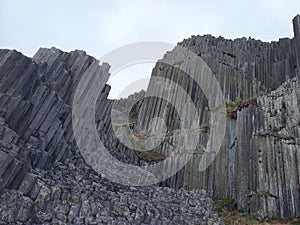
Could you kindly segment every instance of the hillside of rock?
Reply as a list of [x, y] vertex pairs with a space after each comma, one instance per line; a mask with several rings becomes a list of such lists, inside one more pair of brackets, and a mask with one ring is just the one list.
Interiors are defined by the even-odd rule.
[[[172, 189], [152, 186], [146, 187], [126, 187], [109, 181], [93, 171], [85, 162], [78, 149], [73, 135], [72, 122], [72, 101], [75, 89], [80, 79], [89, 74], [98, 74], [107, 78], [109, 68], [108, 64], [99, 65], [99, 62], [82, 51], [75, 51], [66, 53], [54, 48], [48, 49], [42, 48], [33, 57], [29, 58], [14, 50], [0, 50], [0, 103], [1, 107], [0, 118], [0, 224], [165, 224], [169, 223], [178, 224], [221, 224], [217, 214], [212, 211], [212, 201], [203, 190], [187, 191], [176, 191]], [[99, 128], [99, 136], [107, 140], [107, 145], [111, 147], [111, 154], [123, 159], [138, 160], [132, 152], [123, 152], [116, 150], [108, 138], [110, 134], [103, 125], [103, 120], [108, 120], [112, 102], [107, 99], [110, 87], [105, 85], [98, 98], [98, 109], [95, 117]]]
[[[116, 100], [107, 99], [110, 89], [106, 83], [109, 76], [109, 65], [99, 61], [79, 50], [67, 53], [54, 48], [41, 48], [31, 59], [14, 50], [0, 49], [0, 200], [0, 224], [186, 224], [223, 224], [212, 209], [212, 198], [231, 198], [236, 201], [238, 209], [247, 210], [258, 219], [277, 217], [300, 217], [300, 19], [299, 15], [293, 19], [294, 38], [283, 38], [276, 42], [264, 42], [250, 38], [230, 40], [208, 35], [192, 37], [181, 41], [175, 49], [167, 53], [155, 65], [147, 91], [135, 94], [126, 99]], [[162, 164], [162, 171], [176, 171], [175, 167], [184, 160], [181, 152], [173, 152], [174, 145], [185, 146], [178, 136], [184, 112], [188, 107], [177, 110], [168, 102], [184, 103], [190, 97], [199, 114], [199, 120], [187, 119], [196, 129], [186, 132], [192, 136], [187, 140], [197, 144], [195, 151], [186, 150], [185, 155], [192, 158], [182, 169], [158, 184], [142, 187], [131, 187], [114, 183], [96, 173], [86, 162], [78, 148], [73, 132], [72, 115], [73, 98], [80, 79], [91, 76], [101, 76], [101, 81], [95, 116], [96, 127], [100, 138], [113, 157], [125, 163], [137, 165]], [[216, 132], [214, 119], [211, 115], [215, 109], [197, 82], [201, 82], [201, 78], [191, 79], [184, 69], [188, 68], [192, 71], [203, 71], [202, 65], [195, 63], [182, 52], [177, 52], [178, 47], [183, 47], [202, 59], [211, 71], [220, 85], [225, 101], [224, 108], [226, 126], [225, 137], [221, 141], [220, 152], [207, 152], [203, 146], [215, 143], [209, 138]], [[152, 137], [153, 127], [160, 132], [153, 141], [164, 140], [148, 154], [126, 146], [119, 140], [115, 128], [126, 127], [133, 131], [132, 140], [141, 147], [142, 142]], [[164, 78], [180, 86], [187, 95], [183, 97], [174, 86], [165, 84], [158, 87], [157, 78]], [[215, 158], [208, 168], [200, 169], [202, 161]], [[127, 118], [118, 111], [128, 110], [128, 105], [133, 105]], [[148, 95], [158, 95], [162, 92], [167, 93], [166, 100]], [[154, 118], [164, 118], [165, 124], [158, 120]], [[218, 90], [211, 89], [212, 97]], [[197, 132], [200, 137], [191, 135]], [[129, 123], [122, 123], [128, 119]], [[93, 84], [89, 83], [87, 89]]]

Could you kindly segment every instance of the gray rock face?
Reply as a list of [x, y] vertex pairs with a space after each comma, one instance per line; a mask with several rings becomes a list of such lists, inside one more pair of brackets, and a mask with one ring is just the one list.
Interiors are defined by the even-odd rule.
[[[184, 190], [178, 191], [167, 188], [160, 188], [155, 186], [131, 188], [118, 185], [103, 178], [86, 165], [77, 148], [73, 135], [71, 119], [71, 106], [75, 89], [81, 77], [91, 73], [97, 73], [106, 78], [109, 66], [105, 64], [99, 65], [98, 61], [81, 51], [75, 51], [68, 54], [52, 47], [52, 49], [41, 49], [30, 59], [15, 51], [7, 50], [0, 50], [0, 198], [0, 224], [171, 224], [222, 224], [216, 213], [212, 211], [212, 201], [203, 190], [188, 191]], [[107, 99], [110, 88], [107, 84], [99, 96], [97, 104], [96, 120], [100, 136], [111, 150], [111, 154], [125, 161], [140, 163], [136, 155], [124, 147], [120, 150], [116, 149], [118, 144], [111, 135], [110, 114], [113, 102]]]
[[[73, 137], [71, 107], [75, 90], [80, 79], [91, 74], [101, 75], [105, 84], [110, 65], [104, 63], [100, 66], [98, 61], [81, 51], [66, 53], [54, 48], [50, 49], [40, 49], [31, 59], [13, 50], [0, 50], [0, 200], [6, 204], [0, 204], [0, 223], [55, 224], [59, 223], [78, 224], [223, 224], [212, 210], [212, 202], [205, 193], [216, 198], [235, 198], [239, 208], [248, 210], [259, 219], [270, 217], [300, 217], [300, 157], [299, 153], [300, 111], [299, 87], [300, 67], [300, 15], [293, 19], [295, 37], [291, 39], [285, 38], [278, 41], [269, 43], [243, 38], [232, 41], [207, 35], [192, 37], [178, 44], [187, 48], [202, 58], [212, 70], [220, 84], [229, 105], [226, 133], [221, 150], [212, 164], [203, 172], [198, 171], [200, 161], [204, 153], [199, 146], [207, 144], [209, 133], [209, 128], [202, 126], [210, 123], [210, 110], [206, 97], [194, 81], [180, 71], [182, 63], [175, 60], [180, 56], [171, 51], [163, 57], [173, 59], [174, 66], [166, 66], [161, 59], [153, 70], [153, 77], [165, 77], [177, 83], [189, 94], [201, 115], [199, 123], [201, 134], [199, 144], [190, 162], [174, 176], [161, 183], [165, 188], [155, 186], [131, 188], [112, 183], [94, 172], [84, 163]], [[147, 131], [150, 126], [151, 119], [158, 116], [166, 119], [167, 132], [168, 138], [158, 147], [154, 149], [157, 155], [148, 158], [125, 146], [114, 137], [110, 113], [115, 103], [117, 109], [125, 108], [128, 103], [133, 101], [146, 93], [136, 94], [127, 99], [116, 101], [107, 99], [110, 88], [107, 84], [99, 95], [95, 120], [100, 137], [113, 156], [124, 162], [138, 165], [152, 163], [171, 153], [167, 146], [178, 141], [173, 136], [176, 129], [180, 127], [180, 117], [168, 103], [158, 98], [148, 98], [138, 102], [130, 114], [132, 120], [139, 119], [130, 125], [137, 133], [141, 127]], [[156, 85], [152, 78], [147, 91], [155, 93]], [[177, 94], [177, 89], [169, 90], [171, 99]], [[196, 71], [201, 69], [200, 65], [187, 65]], [[173, 170], [166, 163], [165, 169]], [[238, 98], [243, 100], [239, 103], [234, 103]], [[180, 102], [184, 99], [175, 99]]]
[[300, 64], [300, 60], [299, 62], [300, 56], [300, 17], [298, 14], [293, 20], [293, 25], [295, 37], [296, 52], [297, 56], [297, 67], [300, 68], [299, 66]]
[[[285, 83], [277, 89], [269, 94], [258, 98], [258, 106], [246, 108], [239, 112], [237, 124], [239, 132], [247, 131], [247, 135], [240, 135], [237, 140], [237, 168], [245, 168], [246, 174], [241, 170], [237, 170], [237, 177], [249, 177], [242, 180], [246, 183], [237, 182], [237, 193], [243, 193], [236, 195], [241, 208], [249, 208], [252, 213], [259, 218], [273, 217], [277, 216], [284, 217], [299, 217], [300, 208], [299, 175], [300, 163], [299, 159], [300, 155], [299, 139], [300, 131], [299, 123], [300, 119], [299, 94], [299, 77], [295, 77]], [[245, 123], [246, 118], [252, 122]], [[242, 156], [247, 153], [247, 157]]]
[[[187, 48], [202, 58], [212, 70], [220, 84], [227, 102], [228, 113], [226, 134], [221, 149], [213, 163], [203, 172], [198, 171], [203, 152], [196, 150], [191, 161], [175, 176], [165, 181], [161, 185], [175, 188], [204, 189], [214, 198], [233, 198], [237, 203], [239, 209], [249, 210], [256, 217], [260, 219], [275, 217], [300, 217], [300, 180], [299, 141], [300, 119], [299, 115], [300, 101], [299, 97], [300, 23], [300, 18], [298, 14], [293, 21], [295, 37], [292, 39], [284, 38], [276, 42], [267, 43], [251, 39], [244, 38], [233, 40], [227, 40], [221, 37], [217, 38], [208, 35], [191, 37], [178, 44]], [[198, 86], [184, 74], [180, 73], [182, 65], [167, 66], [161, 59], [156, 65], [153, 71], [149, 86], [147, 91], [158, 93], [153, 77], [164, 77], [177, 83], [190, 95], [201, 114], [200, 127], [209, 123], [210, 108], [204, 95]], [[141, 104], [139, 111], [135, 113], [139, 115], [137, 126], [143, 129], [149, 129], [151, 119], [157, 117], [165, 118], [169, 134], [179, 127], [179, 121], [174, 110], [170, 110], [169, 106], [163, 100], [153, 98], [144, 100]], [[165, 54], [164, 59], [171, 58], [175, 62], [179, 54], [172, 51]], [[208, 134], [204, 132], [201, 136], [200, 144], [206, 145]], [[162, 144], [159, 149], [164, 156], [169, 154], [166, 145]], [[189, 64], [190, 70], [200, 70], [199, 65]], [[169, 99], [177, 95], [177, 90], [174, 90]], [[169, 169], [170, 164], [166, 164], [164, 168]], [[236, 105], [234, 110], [231, 110], [232, 105]], [[168, 85], [161, 88], [167, 89]], [[184, 99], [176, 99], [177, 102]]]

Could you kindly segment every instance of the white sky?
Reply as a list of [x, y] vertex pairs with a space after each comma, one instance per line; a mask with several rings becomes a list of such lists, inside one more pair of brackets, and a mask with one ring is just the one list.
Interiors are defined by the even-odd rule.
[[[266, 41], [278, 40], [279, 37], [293, 37], [291, 19], [300, 12], [300, 0], [253, 0], [249, 1], [235, 0], [218, 1], [214, 0], [206, 1], [152, 0], [147, 1], [139, 0], [115, 1], [87, 0], [88, 1], [67, 0], [0, 0], [0, 48], [16, 49], [28, 56], [32, 56], [39, 47], [56, 47], [66, 51], [77, 49], [85, 50], [89, 54], [98, 58], [113, 49], [129, 43], [143, 41], [161, 41], [175, 44], [180, 41], [193, 35], [211, 34], [215, 36], [222, 36], [226, 38], [233, 38], [245, 36], [249, 36]], [[109, 82], [112, 86], [111, 98], [115, 96], [132, 81], [145, 77], [150, 76], [151, 63], [143, 66], [139, 65], [126, 69], [118, 74], [119, 79], [114, 79]]]

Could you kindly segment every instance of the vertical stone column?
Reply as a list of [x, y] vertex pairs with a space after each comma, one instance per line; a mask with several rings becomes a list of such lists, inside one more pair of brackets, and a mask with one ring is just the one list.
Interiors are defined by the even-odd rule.
[[296, 51], [296, 55], [297, 65], [298, 75], [300, 75], [300, 15], [296, 15], [298, 16], [294, 17], [293, 22], [294, 36]]

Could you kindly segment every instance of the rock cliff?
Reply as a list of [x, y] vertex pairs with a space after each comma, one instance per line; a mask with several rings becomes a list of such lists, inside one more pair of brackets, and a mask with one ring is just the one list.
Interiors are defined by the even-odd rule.
[[[177, 224], [205, 224], [210, 223], [221, 224], [217, 214], [212, 211], [212, 201], [203, 190], [187, 191], [176, 191], [172, 189], [152, 186], [146, 187], [127, 187], [113, 183], [97, 174], [86, 164], [81, 156], [74, 139], [71, 119], [72, 101], [75, 89], [80, 79], [89, 74], [98, 74], [104, 77], [108, 77], [108, 64], [99, 65], [99, 61], [87, 55], [82, 51], [75, 51], [66, 53], [54, 48], [48, 49], [42, 48], [33, 57], [29, 58], [14, 50], [0, 50], [0, 103], [1, 107], [0, 120], [0, 224], [164, 224], [168, 223]], [[113, 101], [107, 100], [110, 87], [105, 85], [99, 96], [97, 103], [98, 108], [95, 120], [99, 129], [99, 135], [104, 139], [111, 150], [111, 154], [126, 161], [126, 157], [132, 161], [139, 160], [132, 151], [123, 152], [115, 149], [110, 132], [110, 112]]]
[[[221, 37], [216, 38], [209, 35], [201, 36], [194, 36], [177, 44], [188, 49], [202, 58], [212, 70], [220, 85], [226, 100], [227, 120], [226, 134], [221, 149], [213, 163], [205, 171], [199, 171], [199, 165], [205, 152], [196, 149], [190, 162], [173, 177], [166, 180], [161, 185], [175, 188], [204, 189], [214, 198], [233, 198], [237, 203], [239, 209], [248, 210], [256, 217], [260, 219], [275, 217], [299, 217], [300, 208], [299, 133], [300, 129], [299, 100], [299, 77], [300, 15], [294, 17], [293, 24], [295, 37], [293, 39], [283, 38], [276, 42], [267, 43], [258, 40], [242, 38], [233, 40], [227, 40]], [[154, 77], [164, 77], [177, 83], [188, 93], [201, 113], [201, 118], [198, 125], [202, 134], [200, 142], [205, 146], [209, 133], [209, 115], [211, 111], [205, 96], [195, 82], [182, 72], [185, 65], [166, 65], [163, 60], [172, 58], [174, 62], [180, 61], [177, 53], [173, 51], [167, 53], [162, 60], [158, 61], [152, 73], [148, 91], [158, 93]], [[180, 126], [180, 118], [177, 117], [176, 110], [170, 108], [166, 101], [156, 98], [146, 98], [140, 103], [139, 111], [134, 113], [139, 115], [137, 126], [142, 130], [149, 130], [152, 118], [161, 117], [167, 121], [167, 129], [170, 134]], [[170, 154], [168, 146], [171, 142], [160, 145], [159, 152], [164, 155]], [[201, 70], [200, 66], [189, 64], [190, 70]], [[169, 96], [170, 100], [179, 94], [174, 89]], [[169, 169], [170, 164], [166, 163], [165, 170]], [[161, 88], [168, 89], [167, 85]], [[176, 99], [177, 102], [184, 99]]]
[[[191, 37], [178, 44], [202, 58], [211, 69], [219, 83], [226, 100], [226, 134], [220, 151], [211, 165], [203, 171], [199, 171], [199, 165], [206, 152], [200, 147], [207, 144], [209, 135], [214, 129], [210, 127], [212, 110], [200, 87], [186, 74], [182, 72], [183, 62], [177, 60], [182, 56], [173, 51], [166, 53], [163, 59], [158, 61], [153, 71], [147, 92], [138, 93], [124, 100], [108, 100], [109, 86], [105, 85], [97, 100], [97, 107], [95, 120], [100, 138], [113, 156], [126, 163], [142, 165], [160, 162], [172, 152], [168, 146], [176, 144], [176, 129], [180, 128], [180, 118], [177, 112], [167, 101], [152, 97], [142, 98], [148, 94], [158, 92], [155, 81], [156, 77], [166, 78], [173, 81], [186, 91], [199, 111], [200, 117], [197, 125], [200, 135], [199, 144], [188, 164], [174, 176], [160, 183], [161, 188], [156, 186], [138, 187], [128, 187], [113, 183], [97, 174], [85, 163], [75, 142], [72, 127], [72, 102], [78, 82], [83, 77], [93, 74], [101, 75], [105, 84], [109, 74], [109, 65], [105, 63], [99, 66], [99, 61], [78, 50], [66, 53], [54, 48], [49, 49], [41, 48], [31, 59], [14, 50], [0, 50], [0, 198], [3, 203], [0, 207], [0, 224], [18, 223], [37, 224], [43, 223], [98, 224], [222, 224], [219, 218], [212, 210], [212, 201], [206, 194], [215, 198], [233, 198], [237, 203], [239, 209], [250, 210], [251, 214], [260, 219], [272, 217], [300, 217], [300, 95], [299, 91], [300, 63], [300, 16], [296, 16], [293, 21], [295, 38], [282, 38], [277, 42], [266, 43], [258, 40], [242, 38], [229, 41], [221, 37], [217, 38], [208, 35]], [[113, 107], [122, 110], [130, 103], [136, 102], [130, 113], [130, 128], [137, 132], [145, 132], [136, 137], [145, 140], [155, 117], [165, 118], [167, 138], [162, 144], [155, 148], [151, 154], [141, 153], [125, 146], [116, 137], [111, 119]], [[161, 88], [168, 91], [170, 100], [176, 98], [178, 90], [165, 86]], [[187, 64], [193, 70], [201, 70], [200, 65]], [[164, 59], [171, 59], [174, 65], [165, 65]], [[165, 163], [165, 170], [172, 170], [169, 164]], [[120, 114], [120, 123], [116, 126], [122, 126], [122, 119]], [[174, 160], [180, 160], [179, 154]]]

